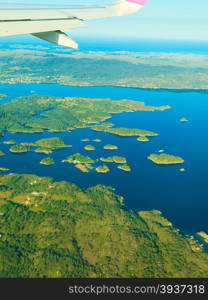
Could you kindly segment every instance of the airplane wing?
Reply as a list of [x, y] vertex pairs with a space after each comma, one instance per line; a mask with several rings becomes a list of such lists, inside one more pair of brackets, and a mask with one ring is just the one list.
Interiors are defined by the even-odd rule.
[[0, 37], [25, 34], [31, 34], [39, 38], [55, 44], [72, 48], [78, 48], [78, 44], [74, 41], [65, 33], [74, 28], [86, 26], [84, 21], [117, 16], [122, 16], [128, 14], [135, 13], [143, 7], [147, 0], [117, 0], [114, 4], [103, 7], [93, 7], [89, 8], [85, 7], [80, 8], [74, 7], [42, 7], [18, 6], [16, 7], [0, 6]]

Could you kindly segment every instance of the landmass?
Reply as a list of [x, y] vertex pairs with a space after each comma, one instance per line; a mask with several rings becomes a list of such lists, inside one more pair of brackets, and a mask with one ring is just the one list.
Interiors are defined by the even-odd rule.
[[62, 139], [58, 137], [54, 137], [50, 138], [47, 138], [41, 139], [35, 142], [35, 144], [41, 148], [52, 150], [62, 149], [63, 148], [70, 147], [70, 145], [66, 145]]
[[184, 159], [178, 156], [176, 156], [168, 154], [163, 153], [161, 154], [152, 154], [147, 158], [156, 164], [179, 164], [184, 163]]
[[9, 140], [7, 141], [3, 141], [3, 144], [12, 145], [16, 144], [16, 141], [14, 140]]
[[133, 128], [127, 128], [123, 127], [117, 128], [112, 128], [108, 126], [102, 126], [105, 124], [101, 124], [101, 125], [92, 126], [91, 129], [96, 130], [94, 131], [105, 132], [110, 133], [115, 135], [127, 137], [134, 136], [146, 137], [147, 136], [158, 136], [158, 133], [153, 132], [151, 131], [139, 129]]
[[90, 151], [96, 150], [96, 148], [94, 146], [90, 145], [86, 145], [84, 148], [85, 150]]
[[130, 172], [131, 170], [130, 166], [126, 164], [122, 164], [124, 165], [118, 165], [117, 168], [122, 170], [125, 171]]
[[36, 148], [35, 151], [37, 153], [46, 154], [50, 154], [54, 151], [50, 150], [52, 149], [46, 148], [38, 147], [40, 148]]
[[1, 261], [0, 268], [0, 277], [5, 278], [109, 278], [173, 278], [208, 278], [208, 255], [196, 240], [191, 240], [188, 236], [184, 235], [157, 211], [144, 211], [137, 213], [131, 210], [125, 210], [123, 206], [123, 198], [115, 193], [112, 188], [99, 185], [83, 189], [69, 182], [57, 182], [50, 178], [40, 177], [33, 175], [0, 175], [0, 203], [1, 225], [0, 252]]
[[66, 162], [76, 164], [93, 164], [95, 161], [91, 158], [87, 156], [83, 155], [79, 153], [75, 153], [77, 154], [74, 154], [63, 160], [63, 162]]
[[143, 142], [147, 142], [150, 140], [145, 136], [139, 136], [141, 137], [137, 138], [138, 141]]
[[106, 150], [117, 150], [118, 148], [118, 146], [109, 144], [105, 145], [103, 148]]
[[15, 144], [11, 146], [9, 150], [10, 152], [15, 153], [26, 153], [30, 151], [30, 147], [25, 145], [19, 144]]
[[1, 149], [0, 152], [0, 156], [4, 156], [5, 154]]
[[110, 170], [107, 165], [104, 165], [96, 167], [96, 172], [101, 173], [108, 173]]
[[189, 122], [189, 120], [187, 118], [183, 117], [180, 119], [180, 122], [185, 123], [185, 122]]
[[101, 142], [103, 141], [100, 139], [95, 139], [92, 141], [100, 143]]
[[202, 231], [201, 232], [197, 232], [197, 235], [202, 238], [205, 243], [208, 243], [208, 234]]
[[0, 167], [0, 171], [9, 171], [10, 169], [4, 167]]
[[114, 86], [140, 88], [161, 89], [176, 89], [180, 90], [185, 89], [208, 90], [208, 55], [204, 54], [172, 53], [156, 53], [126, 52], [102, 52], [96, 51], [82, 52], [62, 53], [54, 48], [50, 51], [38, 50], [35, 45], [36, 50], [30, 49], [11, 49], [7, 50], [3, 49], [0, 52], [1, 59], [0, 74], [0, 83], [56, 83], [73, 86]]
[[[41, 133], [46, 131], [53, 132], [66, 132], [80, 128], [91, 128], [97, 131], [102, 131], [123, 136], [155, 136], [156, 134], [150, 131], [136, 129], [120, 128], [110, 128], [115, 124], [109, 123], [100, 123], [112, 117], [113, 114], [125, 112], [130, 112], [154, 110], [161, 110], [160, 106], [156, 106], [154, 107], [146, 105], [142, 101], [124, 100], [100, 99], [80, 97], [66, 97], [60, 98], [49, 96], [37, 95], [33, 94], [28, 96], [23, 96], [6, 103], [0, 103], [0, 135], [3, 136], [6, 132], [19, 133]], [[54, 141], [49, 138], [41, 142], [41, 147], [47, 147], [50, 143], [56, 147], [65, 147], [64, 144], [59, 141]], [[88, 141], [90, 140], [85, 138], [81, 141]], [[164, 108], [168, 109], [169, 107]]]
[[55, 163], [53, 159], [54, 158], [49, 157], [42, 159], [40, 162], [40, 164], [47, 165], [53, 165]]
[[120, 164], [125, 164], [127, 161], [125, 157], [117, 156], [110, 156], [108, 157], [102, 157], [101, 156], [100, 161], [105, 162], [112, 162]]
[[83, 138], [85, 139], [81, 139], [81, 141], [85, 142], [89, 142], [91, 140], [87, 138]]
[[78, 163], [80, 164], [75, 164], [75, 167], [83, 172], [87, 173], [91, 171], [93, 168], [91, 164], [82, 164]]

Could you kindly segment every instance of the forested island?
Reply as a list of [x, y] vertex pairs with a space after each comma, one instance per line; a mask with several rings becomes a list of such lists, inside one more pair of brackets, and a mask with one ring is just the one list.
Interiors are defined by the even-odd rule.
[[100, 161], [105, 162], [112, 162], [120, 164], [125, 164], [127, 160], [126, 159], [125, 157], [117, 156], [110, 156], [108, 157], [100, 157]]
[[76, 164], [91, 164], [95, 162], [93, 159], [87, 156], [83, 155], [79, 153], [75, 153], [77, 154], [74, 154], [63, 160], [63, 162], [66, 162]]
[[49, 157], [42, 159], [40, 162], [40, 164], [47, 165], [53, 165], [55, 163], [53, 159], [54, 158]]
[[77, 186], [68, 182], [56, 182], [50, 178], [39, 177], [34, 175], [14, 175], [0, 175], [0, 205], [1, 223], [0, 254], [1, 258], [0, 271], [0, 277], [32, 278], [55, 277], [68, 278], [75, 277], [123, 277], [127, 278], [144, 277], [208, 277], [208, 256], [198, 242], [182, 234], [167, 220], [163, 217], [159, 211], [139, 212], [127, 211], [122, 208], [123, 198], [115, 194], [112, 188], [99, 185], [85, 189], [81, 189]]
[[178, 156], [171, 155], [169, 154], [164, 153], [160, 154], [152, 154], [147, 158], [156, 164], [179, 164], [184, 163], [184, 159]]

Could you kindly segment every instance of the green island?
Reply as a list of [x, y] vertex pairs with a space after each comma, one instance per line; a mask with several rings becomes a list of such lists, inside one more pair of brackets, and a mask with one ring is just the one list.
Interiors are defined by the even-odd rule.
[[[145, 111], [151, 108], [143, 102], [128, 100], [97, 99], [91, 98], [81, 98], [77, 97], [72, 98], [68, 97], [60, 98], [50, 96], [36, 95], [30, 95], [28, 96], [24, 96], [14, 99], [7, 103], [0, 103], [0, 135], [3, 136], [6, 132], [19, 133], [41, 133], [46, 131], [53, 132], [66, 132], [80, 128], [91, 128], [98, 131], [104, 131], [123, 136], [143, 135], [155, 136], [156, 134], [150, 131], [136, 129], [120, 128], [109, 128], [114, 125], [110, 123], [99, 125], [102, 122], [112, 117], [113, 114], [125, 112]], [[39, 143], [41, 147], [52, 147], [59, 148], [67, 146], [59, 141], [51, 140], [49, 138]], [[156, 110], [161, 109], [161, 107], [159, 106], [150, 109]], [[88, 141], [90, 140], [85, 138], [81, 141]]]
[[91, 140], [87, 138], [83, 138], [85, 139], [81, 139], [81, 141], [85, 142], [89, 142]]
[[96, 167], [95, 171], [96, 169], [96, 172], [101, 173], [108, 173], [110, 170], [107, 165], [104, 165]]
[[4, 167], [0, 167], [0, 171], [9, 171], [10, 169]]
[[197, 232], [197, 236], [200, 236], [198, 237], [202, 238], [203, 241], [208, 244], [208, 234], [202, 231], [201, 232]]
[[96, 150], [96, 148], [94, 146], [90, 145], [86, 145], [84, 148], [85, 150], [90, 151]]
[[40, 164], [47, 165], [53, 165], [55, 163], [53, 159], [54, 158], [49, 157], [42, 159], [40, 162]]
[[138, 141], [143, 142], [147, 142], [150, 140], [145, 136], [139, 136], [141, 137], [137, 138]]
[[180, 119], [180, 122], [185, 123], [185, 122], [189, 122], [189, 120], [187, 118], [183, 117]]
[[99, 143], [103, 141], [100, 139], [94, 139], [93, 141]]
[[176, 156], [168, 154], [163, 153], [161, 154], [152, 154], [147, 158], [156, 164], [179, 164], [184, 163], [184, 159], [178, 156]]
[[0, 93], [0, 98], [6, 98], [10, 96], [6, 93]]
[[100, 161], [105, 162], [110, 162], [108, 163], [112, 162], [120, 164], [125, 164], [127, 161], [125, 157], [117, 156], [110, 156], [108, 157], [102, 157], [101, 156]]
[[52, 149], [46, 148], [38, 147], [40, 148], [36, 148], [35, 151], [37, 153], [46, 154], [50, 154], [54, 151], [50, 150]]
[[63, 148], [70, 147], [70, 145], [66, 145], [62, 139], [58, 137], [53, 137], [51, 138], [47, 138], [41, 139], [35, 142], [35, 145], [39, 146], [41, 148], [52, 150], [62, 149]]
[[4, 156], [5, 154], [1, 149], [0, 152], [0, 156]]
[[118, 146], [109, 144], [105, 145], [103, 148], [106, 150], [117, 150], [118, 148]]
[[6, 140], [8, 141], [3, 141], [3, 144], [12, 145], [16, 144], [16, 141], [14, 140]]
[[131, 170], [130, 166], [126, 164], [122, 164], [124, 165], [118, 165], [117, 168], [122, 170], [125, 171], [130, 172]]
[[10, 152], [15, 153], [26, 153], [30, 151], [30, 147], [25, 145], [19, 144], [15, 144], [11, 146], [9, 150]]
[[94, 167], [90, 164], [84, 164], [78, 163], [80, 164], [75, 164], [75, 167], [85, 173], [89, 173], [93, 168]]
[[25, 146], [34, 147], [36, 146], [36, 143], [34, 142], [21, 142], [20, 144]]
[[162, 149], [161, 149], [157, 151], [159, 152], [157, 153], [162, 153], [166, 151]]
[[158, 136], [158, 133], [157, 133], [150, 131], [140, 129], [130, 128], [121, 127], [119, 128], [112, 128], [109, 126], [105, 126], [104, 124], [92, 126], [91, 129], [101, 132], [105, 132], [116, 135], [121, 136], [127, 137], [134, 136], [146, 137], [147, 136]]
[[169, 277], [208, 278], [208, 254], [198, 242], [183, 234], [157, 211], [142, 211], [138, 213], [131, 210], [125, 210], [123, 206], [123, 198], [115, 193], [112, 188], [99, 185], [83, 189], [69, 182], [57, 182], [50, 178], [40, 177], [33, 175], [22, 175], [13, 174], [0, 176], [0, 203], [1, 225], [0, 254], [1, 259], [0, 268], [0, 277], [5, 278], [9, 277], [18, 278], [78, 278], [82, 277], [97, 278], [158, 278]]
[[87, 156], [83, 155], [79, 153], [75, 153], [77, 154], [74, 154], [63, 160], [62, 161], [62, 162], [66, 162], [76, 164], [91, 164], [95, 162], [93, 159]]

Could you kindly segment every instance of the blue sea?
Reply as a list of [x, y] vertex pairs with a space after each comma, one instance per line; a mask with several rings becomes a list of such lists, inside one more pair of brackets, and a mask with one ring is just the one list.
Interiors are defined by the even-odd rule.
[[[160, 210], [173, 224], [184, 232], [191, 233], [201, 230], [208, 231], [208, 190], [207, 186], [208, 170], [208, 143], [207, 139], [208, 127], [207, 121], [208, 103], [208, 94], [202, 92], [188, 91], [150, 90], [141, 89], [112, 87], [73, 87], [54, 84], [17, 84], [13, 85], [1, 84], [0, 89], [1, 93], [8, 93], [10, 97], [6, 101], [10, 101], [14, 98], [32, 93], [55, 96], [79, 96], [99, 98], [127, 99], [143, 101], [148, 105], [171, 105], [171, 109], [165, 111], [145, 112], [123, 113], [114, 115], [109, 121], [118, 126], [151, 130], [160, 134], [156, 137], [152, 137], [148, 143], [138, 142], [135, 137], [120, 137], [106, 133], [95, 132], [89, 129], [79, 129], [69, 132], [62, 133], [26, 134], [15, 134], [7, 133], [0, 141], [14, 139], [18, 142], [35, 141], [41, 138], [55, 136], [63, 138], [64, 142], [74, 147], [55, 151], [51, 156], [55, 161], [55, 165], [49, 166], [40, 165], [38, 161], [47, 156], [33, 152], [25, 154], [13, 154], [9, 152], [9, 145], [0, 144], [0, 149], [6, 152], [6, 156], [0, 157], [0, 166], [10, 168], [10, 172], [35, 174], [43, 176], [50, 176], [59, 181], [66, 180], [85, 187], [101, 184], [113, 186], [117, 193], [124, 196], [126, 208], [138, 211], [156, 209]], [[109, 164], [110, 173], [100, 174], [95, 172], [83, 173], [70, 164], [60, 162], [66, 157], [77, 152], [96, 158], [103, 156], [118, 155], [125, 156], [129, 164], [132, 168], [132, 172], [126, 172], [117, 169], [116, 164]], [[167, 153], [183, 157], [185, 161], [184, 165], [162, 166], [156, 165], [147, 159], [149, 155], [163, 149]], [[101, 139], [103, 143], [87, 142], [96, 146], [96, 151], [87, 151], [82, 148], [87, 144], [82, 142], [82, 138]], [[119, 150], [104, 150], [103, 146], [109, 143], [119, 146]], [[178, 120], [182, 117], [186, 117], [190, 122], [182, 123]], [[181, 167], [186, 168], [185, 172], [178, 171]]]

